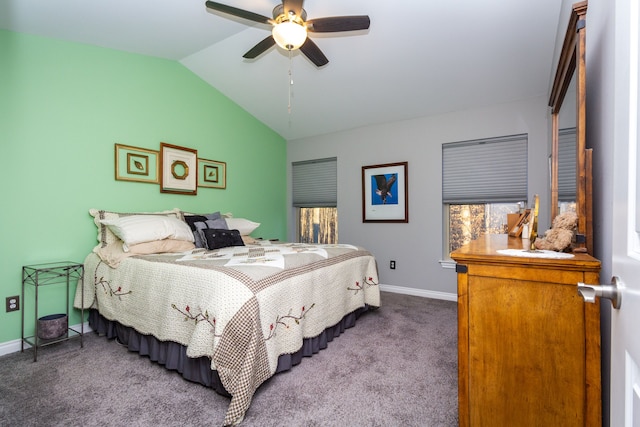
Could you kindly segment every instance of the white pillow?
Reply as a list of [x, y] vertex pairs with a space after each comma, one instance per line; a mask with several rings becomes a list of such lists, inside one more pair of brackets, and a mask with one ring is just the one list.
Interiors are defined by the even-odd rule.
[[173, 208], [175, 209], [158, 212], [133, 212], [127, 213], [93, 209], [88, 210], [90, 214], [93, 218], [94, 222], [98, 229], [97, 239], [100, 243], [93, 249], [96, 251], [101, 248], [104, 248], [112, 244], [121, 244], [120, 240], [109, 229], [106, 225], [99, 222], [102, 220], [111, 220], [126, 216], [139, 215], [159, 215], [172, 217], [182, 219], [182, 214], [179, 208]]
[[251, 234], [254, 230], [260, 226], [260, 223], [253, 222], [247, 219], [240, 218], [227, 217], [225, 220], [229, 229], [232, 230], [237, 229], [243, 236]]
[[135, 215], [111, 219], [100, 220], [100, 223], [106, 225], [110, 231], [123, 241], [126, 246], [130, 246], [135, 244], [170, 238], [170, 239], [194, 242], [193, 234], [190, 228], [184, 221], [171, 217], [156, 215]]

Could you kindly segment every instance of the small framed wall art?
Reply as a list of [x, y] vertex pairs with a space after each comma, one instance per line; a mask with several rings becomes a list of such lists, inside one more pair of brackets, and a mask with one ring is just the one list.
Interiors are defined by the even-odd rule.
[[130, 181], [159, 184], [159, 151], [146, 149], [115, 143], [115, 180]]
[[225, 189], [226, 187], [226, 163], [218, 161], [198, 158], [198, 187]]
[[166, 193], [193, 195], [197, 194], [198, 173], [197, 156], [197, 150], [169, 144], [161, 142], [160, 147], [161, 172], [160, 179], [160, 188], [161, 192]]
[[408, 162], [362, 166], [362, 206], [363, 222], [387, 222], [408, 223]]

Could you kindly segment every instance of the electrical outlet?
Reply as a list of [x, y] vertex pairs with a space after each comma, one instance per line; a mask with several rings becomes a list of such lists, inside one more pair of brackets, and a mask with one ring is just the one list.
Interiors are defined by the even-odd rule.
[[17, 311], [20, 309], [19, 304], [19, 296], [13, 296], [11, 297], [7, 297], [6, 300], [6, 312], [10, 312]]
[[396, 267], [396, 262], [393, 260], [391, 260], [390, 263], [390, 269], [394, 270]]

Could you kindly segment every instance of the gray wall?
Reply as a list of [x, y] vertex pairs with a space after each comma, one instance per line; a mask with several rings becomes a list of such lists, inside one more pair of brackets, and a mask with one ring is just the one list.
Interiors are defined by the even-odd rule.
[[[361, 245], [370, 250], [377, 258], [381, 284], [394, 291], [445, 299], [456, 299], [456, 277], [450, 263], [446, 269], [440, 262], [443, 258], [443, 210], [441, 200], [441, 147], [443, 143], [524, 133], [529, 134], [529, 198], [539, 193], [541, 206], [540, 231], [547, 230], [549, 222], [549, 121], [546, 94], [536, 98], [482, 108], [371, 126], [311, 138], [289, 141], [287, 149], [289, 195], [291, 183], [291, 162], [333, 156], [338, 157], [338, 230], [340, 242]], [[408, 161], [409, 224], [362, 223], [362, 205], [361, 166]], [[294, 211], [291, 207], [288, 223], [290, 240], [295, 238]], [[389, 260], [396, 260], [396, 270], [389, 270]]]

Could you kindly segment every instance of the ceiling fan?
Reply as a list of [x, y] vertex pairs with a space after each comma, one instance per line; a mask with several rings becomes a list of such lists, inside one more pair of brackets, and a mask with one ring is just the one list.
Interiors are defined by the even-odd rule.
[[329, 61], [316, 44], [307, 36], [307, 32], [326, 33], [352, 31], [368, 29], [371, 21], [367, 15], [341, 16], [329, 17], [306, 20], [307, 15], [303, 7], [303, 0], [282, 0], [282, 3], [274, 7], [272, 18], [234, 7], [211, 1], [206, 1], [206, 7], [212, 10], [229, 14], [238, 17], [265, 24], [273, 25], [272, 34], [264, 39], [243, 55], [244, 58], [252, 59], [257, 57], [275, 44], [289, 51], [298, 49], [318, 67], [326, 65]]

